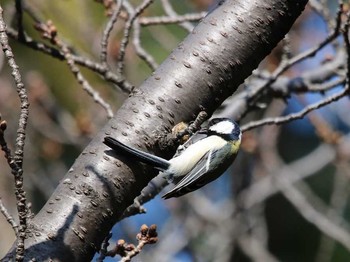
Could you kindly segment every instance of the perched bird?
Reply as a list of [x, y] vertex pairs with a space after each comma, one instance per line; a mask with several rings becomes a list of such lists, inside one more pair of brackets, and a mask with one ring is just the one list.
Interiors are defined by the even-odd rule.
[[228, 118], [215, 118], [210, 120], [207, 128], [199, 131], [201, 134], [206, 133], [204, 137], [185, 148], [176, 156], [169, 160], [153, 155], [131, 147], [113, 138], [108, 136], [104, 138], [104, 143], [118, 153], [132, 158], [149, 165], [165, 173], [167, 178], [171, 181], [177, 182], [174, 188], [162, 197], [166, 199], [173, 197], [178, 197], [198, 189], [221, 176], [234, 160], [238, 152], [241, 142], [241, 131], [239, 125], [234, 121]]

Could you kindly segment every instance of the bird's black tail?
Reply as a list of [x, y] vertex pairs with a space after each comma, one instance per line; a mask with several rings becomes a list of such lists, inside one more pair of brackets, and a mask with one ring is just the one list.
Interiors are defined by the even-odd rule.
[[166, 160], [162, 158], [142, 151], [128, 146], [117, 140], [111, 137], [107, 136], [104, 139], [104, 144], [105, 144], [117, 152], [121, 154], [132, 158], [137, 160], [138, 161], [149, 165], [153, 167], [162, 171], [167, 170], [170, 164], [169, 161]]

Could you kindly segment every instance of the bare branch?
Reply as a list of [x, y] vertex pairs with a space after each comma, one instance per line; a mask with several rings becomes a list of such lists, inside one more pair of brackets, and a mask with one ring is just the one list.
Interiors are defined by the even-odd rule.
[[267, 248], [262, 245], [258, 240], [253, 237], [248, 235], [249, 234], [244, 234], [239, 237], [238, 238], [238, 243], [241, 248], [244, 252], [246, 254], [254, 261], [259, 262], [257, 261], [274, 262], [280, 261], [270, 253], [267, 249]]
[[304, 60], [313, 56], [318, 52], [325, 46], [333, 41], [339, 36], [341, 27], [341, 18], [343, 11], [343, 4], [341, 3], [338, 8], [338, 10], [336, 20], [336, 25], [332, 33], [327, 36], [322, 42], [307, 50], [280, 64], [280, 65], [274, 72], [271, 77], [271, 81], [273, 81], [284, 72], [294, 65]]
[[261, 126], [268, 125], [274, 125], [272, 124], [278, 125], [290, 122], [294, 120], [300, 119], [310, 112], [320, 108], [338, 100], [347, 95], [349, 91], [349, 89], [348, 84], [342, 91], [337, 93], [337, 94], [330, 96], [320, 101], [310, 105], [306, 107], [302, 110], [296, 113], [293, 113], [282, 117], [268, 118], [256, 121], [253, 121], [241, 127], [243, 133], [244, 132]]
[[203, 18], [207, 15], [207, 12], [199, 12], [201, 13], [186, 14], [182, 15], [170, 16], [150, 17], [143, 17], [139, 18], [139, 22], [141, 26], [161, 25], [170, 24], [176, 24], [184, 22], [195, 22]]
[[59, 47], [64, 55], [64, 56], [71, 71], [76, 78], [79, 84], [81, 84], [83, 88], [94, 100], [98, 104], [104, 108], [107, 114], [108, 118], [112, 118], [114, 115], [110, 105], [106, 102], [104, 100], [100, 95], [89, 83], [82, 74], [79, 69], [75, 64], [70, 51], [67, 45], [57, 37], [57, 31], [54, 25], [50, 21], [46, 24], [36, 24], [36, 28], [43, 33], [43, 36]]
[[107, 255], [108, 251], [109, 241], [112, 236], [112, 233], [109, 233], [106, 237], [102, 243], [100, 251], [100, 255], [96, 260], [96, 262], [103, 262]]
[[319, 230], [336, 240], [349, 250], [350, 250], [350, 235], [348, 230], [336, 224], [321, 213], [314, 209], [314, 207], [310, 204], [308, 202], [303, 196], [295, 187], [288, 184], [289, 185], [283, 183], [285, 182], [280, 179], [278, 183], [282, 186], [282, 192], [284, 196], [288, 199], [305, 219], [316, 226]]
[[[173, 8], [170, 3], [169, 0], [161, 0], [161, 2], [166, 13], [166, 14], [172, 18], [179, 19], [179, 17], [178, 15]], [[191, 23], [187, 22], [183, 21], [185, 22], [181, 22], [179, 25], [185, 29], [186, 31], [190, 32], [192, 31], [194, 26]]]
[[[23, 158], [26, 133], [26, 129], [29, 111], [28, 110], [29, 104], [26, 90], [22, 81], [18, 66], [14, 58], [14, 55], [10, 46], [9, 45], [6, 30], [6, 25], [3, 19], [3, 11], [0, 5], [0, 42], [1, 46], [12, 72], [13, 77], [16, 85], [18, 95], [20, 100], [21, 106], [19, 121], [19, 125], [17, 130], [16, 147], [15, 154], [13, 158], [8, 155], [8, 161], [15, 179], [15, 183], [17, 206], [19, 221], [18, 236], [16, 244], [16, 261], [23, 261], [24, 255], [24, 242], [26, 234], [27, 224], [27, 215], [28, 213], [26, 201], [26, 194], [23, 188]], [[0, 132], [3, 134], [4, 129]]]
[[101, 48], [100, 57], [101, 63], [105, 66], [107, 66], [107, 53], [108, 41], [109, 37], [114, 25], [116, 24], [117, 20], [122, 8], [124, 0], [115, 0], [117, 1], [117, 5], [114, 9], [109, 21], [108, 22], [103, 33], [103, 35], [101, 41]]
[[[153, 0], [144, 0], [133, 12], [129, 12], [129, 19], [128, 19], [124, 28], [124, 35], [121, 44], [119, 52], [118, 60], [118, 64], [117, 66], [119, 75], [120, 74], [122, 74], [124, 69], [124, 60], [127, 44], [128, 46], [130, 33], [133, 24], [138, 16], [151, 4], [153, 3]], [[125, 4], [123, 5], [127, 4], [129, 3], [123, 3]]]
[[[121, 89], [124, 93], [130, 93], [134, 85], [131, 84], [122, 77], [117, 75], [111, 71], [105, 66], [89, 59], [85, 57], [82, 57], [77, 55], [71, 54], [71, 56], [75, 63], [91, 70], [99, 74], [107, 81], [111, 82]], [[61, 60], [65, 60], [64, 54], [59, 50], [53, 47], [49, 46], [44, 43], [37, 42], [28, 36], [26, 36], [26, 41], [21, 43], [35, 50], [39, 51], [52, 57]], [[18, 34], [14, 29], [8, 28], [5, 30], [9, 37], [18, 40]]]
[[106, 253], [107, 256], [114, 256], [118, 254], [122, 257], [121, 262], [127, 262], [131, 261], [131, 259], [140, 253], [145, 245], [149, 244], [153, 244], [157, 243], [158, 239], [157, 226], [154, 224], [149, 227], [146, 225], [142, 225], [139, 232], [136, 237], [138, 241], [138, 245], [136, 247], [135, 245], [126, 243], [125, 240], [121, 239], [119, 240], [114, 248]]
[[13, 217], [11, 216], [6, 208], [3, 203], [0, 197], [0, 211], [4, 216], [8, 223], [10, 224], [16, 235], [18, 235], [18, 226]]
[[141, 46], [140, 35], [140, 25], [136, 18], [137, 23], [136, 21], [133, 25], [133, 44], [135, 48], [136, 53], [141, 59], [145, 61], [150, 68], [154, 71], [158, 66], [158, 65], [154, 58]]

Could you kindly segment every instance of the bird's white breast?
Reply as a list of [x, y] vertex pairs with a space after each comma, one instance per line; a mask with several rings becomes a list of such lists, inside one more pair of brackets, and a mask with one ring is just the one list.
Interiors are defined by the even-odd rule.
[[172, 163], [167, 171], [177, 177], [186, 175], [197, 163], [209, 150], [214, 150], [218, 149], [222, 147], [227, 143], [225, 140], [218, 136], [213, 135], [199, 141], [191, 145], [182, 152], [179, 156], [175, 157], [168, 162]]

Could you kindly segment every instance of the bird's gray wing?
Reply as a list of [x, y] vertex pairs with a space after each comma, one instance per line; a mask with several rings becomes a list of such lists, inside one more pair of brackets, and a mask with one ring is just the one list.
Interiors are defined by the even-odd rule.
[[201, 187], [216, 178], [211, 179], [207, 179], [207, 175], [210, 175], [211, 168], [210, 164], [213, 158], [216, 157], [218, 150], [210, 150], [202, 157], [191, 171], [183, 178], [178, 182], [174, 188], [162, 197], [166, 199], [173, 197], [178, 197], [187, 193], [195, 190]]

